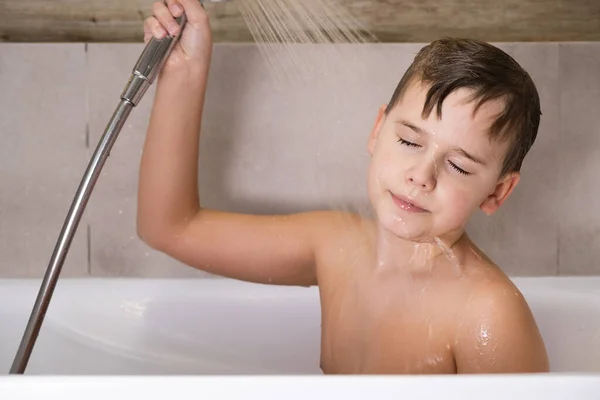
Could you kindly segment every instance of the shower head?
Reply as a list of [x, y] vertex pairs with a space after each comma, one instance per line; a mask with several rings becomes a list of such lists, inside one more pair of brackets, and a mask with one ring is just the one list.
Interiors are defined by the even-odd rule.
[[[155, 79], [179, 37], [168, 35], [160, 39], [153, 37], [147, 44], [135, 65], [129, 80], [122, 93], [121, 98], [135, 106], [137, 105], [146, 91]], [[187, 20], [185, 13], [175, 19], [183, 32]], [[199, 0], [201, 5], [207, 2], [213, 3], [224, 2], [229, 0]]]

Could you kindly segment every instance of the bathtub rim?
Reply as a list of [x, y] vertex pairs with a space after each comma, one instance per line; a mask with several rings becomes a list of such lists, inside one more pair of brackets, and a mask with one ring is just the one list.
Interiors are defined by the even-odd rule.
[[597, 399], [600, 392], [600, 373], [552, 373], [548, 374], [426, 375], [392, 376], [303, 376], [293, 375], [271, 376], [265, 375], [243, 376], [71, 376], [18, 376], [12, 375], [0, 376], [0, 396], [13, 399], [45, 398], [59, 394], [62, 400], [81, 398], [82, 391], [87, 393], [86, 399], [125, 398], [139, 398], [162, 399], [176, 395], [178, 399], [197, 399], [200, 394], [212, 399], [219, 398], [270, 399], [297, 399], [316, 398], [331, 399], [333, 395], [343, 396], [345, 400], [361, 399], [368, 395], [383, 399], [410, 398], [480, 400], [485, 390], [485, 400], [530, 398], [534, 395], [547, 400], [558, 399]]
[[[86, 286], [85, 293], [95, 297], [102, 296], [104, 292], [98, 289], [108, 284], [119, 291], [117, 296], [124, 295], [123, 289], [128, 285], [132, 285], [131, 289], [143, 292], [149, 292], [153, 295], [159, 294], [161, 298], [188, 297], [199, 299], [210, 297], [233, 299], [249, 295], [267, 298], [273, 295], [291, 298], [301, 297], [311, 292], [318, 294], [318, 285], [308, 287], [275, 285], [249, 282], [227, 278], [213, 276], [204, 278], [160, 277], [124, 277], [102, 276], [61, 277], [55, 288], [51, 303], [56, 299], [63, 301], [70, 291], [77, 291]], [[532, 297], [547, 292], [559, 293], [570, 298], [585, 299], [600, 296], [600, 275], [586, 276], [558, 276], [510, 276], [511, 280], [519, 290], [527, 289]], [[10, 292], [22, 302], [27, 295], [28, 307], [32, 307], [42, 281], [42, 277], [28, 278], [19, 277], [9, 278], [0, 278], [0, 293]], [[186, 289], [199, 287], [204, 290], [187, 291]], [[237, 290], [227, 293], [222, 289], [234, 288]], [[13, 303], [20, 310], [24, 305]], [[176, 291], [168, 291], [174, 287], [178, 287]], [[25, 289], [26, 293], [19, 289]]]

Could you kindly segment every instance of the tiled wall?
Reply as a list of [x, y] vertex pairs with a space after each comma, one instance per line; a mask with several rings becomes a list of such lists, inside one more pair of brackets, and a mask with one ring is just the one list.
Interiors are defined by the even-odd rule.
[[[365, 200], [366, 140], [379, 105], [386, 102], [420, 45], [410, 44], [371, 45], [327, 59], [331, 64], [315, 66], [301, 81], [275, 81], [256, 47], [249, 45], [222, 45], [215, 48], [203, 126], [200, 168], [201, 195], [206, 206], [246, 212], [290, 212], [319, 207], [340, 207]], [[4, 44], [0, 45], [0, 277], [42, 277], [73, 196], [87, 164], [142, 48], [142, 44]], [[600, 274], [600, 221], [596, 195], [600, 189], [600, 120], [600, 43], [500, 44], [530, 71], [541, 93], [543, 118], [538, 139], [525, 163], [522, 182], [503, 208], [493, 216], [476, 215], [468, 227], [473, 239], [511, 275]], [[135, 216], [138, 166], [154, 90], [153, 86], [126, 122], [93, 193], [70, 250], [62, 276], [88, 276], [200, 277], [205, 275], [148, 248], [135, 235]]]

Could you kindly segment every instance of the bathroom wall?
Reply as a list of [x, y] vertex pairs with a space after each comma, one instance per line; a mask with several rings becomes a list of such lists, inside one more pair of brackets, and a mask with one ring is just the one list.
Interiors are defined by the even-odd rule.
[[[380, 104], [385, 103], [421, 44], [380, 44], [332, 53], [326, 49], [312, 50], [307, 55], [321, 61], [293, 80], [275, 80], [257, 48], [250, 44], [217, 44], [215, 49], [203, 125], [200, 170], [200, 192], [205, 206], [241, 212], [288, 212], [327, 207], [359, 207], [365, 202], [366, 140]], [[138, 44], [26, 44], [3, 43], [0, 52], [0, 277], [42, 277], [70, 204], [89, 159], [119, 99], [119, 95], [143, 46]], [[523, 165], [522, 182], [498, 214], [488, 217], [479, 212], [468, 226], [471, 236], [510, 276], [600, 274], [600, 264], [593, 261], [600, 256], [600, 210], [595, 205], [600, 189], [600, 130], [598, 122], [600, 95], [600, 42], [583, 43], [517, 43], [499, 44], [530, 72], [540, 91], [543, 116], [538, 139]], [[69, 252], [62, 276], [208, 277], [148, 248], [135, 235], [135, 216], [138, 166], [154, 92], [153, 86], [131, 115], [119, 137], [96, 186]]]

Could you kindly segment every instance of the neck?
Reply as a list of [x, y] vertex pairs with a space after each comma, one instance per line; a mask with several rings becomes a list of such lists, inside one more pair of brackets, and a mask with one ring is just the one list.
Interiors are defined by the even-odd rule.
[[378, 226], [377, 236], [377, 249], [376, 253], [377, 269], [386, 270], [392, 269], [396, 270], [401, 269], [407, 271], [424, 271], [431, 270], [436, 260], [442, 257], [449, 260], [454, 266], [459, 266], [461, 257], [456, 250], [457, 245], [462, 239], [467, 240], [466, 234], [463, 229], [447, 234], [443, 236], [430, 238], [419, 241], [411, 241], [397, 237], [380, 226]]

